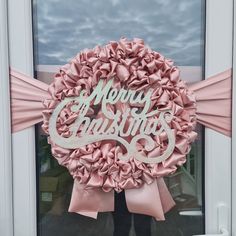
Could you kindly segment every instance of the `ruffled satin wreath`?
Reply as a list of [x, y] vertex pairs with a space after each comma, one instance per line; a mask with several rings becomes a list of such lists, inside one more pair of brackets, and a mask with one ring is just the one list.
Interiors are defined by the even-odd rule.
[[59, 72], [55, 75], [54, 80], [49, 86], [11, 69], [11, 82], [12, 124], [13, 132], [26, 128], [43, 120], [42, 128], [48, 136], [48, 142], [51, 146], [52, 153], [59, 163], [67, 168], [74, 179], [74, 184], [69, 211], [78, 213], [96, 218], [98, 212], [110, 211], [114, 210], [114, 192], [125, 191], [126, 201], [129, 211], [153, 216], [158, 220], [164, 220], [164, 213], [174, 206], [174, 202], [169, 193], [162, 177], [172, 174], [186, 161], [186, 155], [190, 152], [191, 146], [197, 136], [195, 129], [197, 122], [224, 134], [230, 137], [231, 131], [231, 69], [223, 72], [211, 78], [189, 86], [180, 77], [180, 72], [173, 62], [157, 52], [153, 51], [140, 39], [129, 40], [123, 39], [117, 42], [111, 42], [103, 47], [97, 46], [93, 49], [87, 49], [81, 52], [66, 65], [61, 67]]
[[[163, 177], [176, 171], [177, 167], [186, 162], [186, 156], [191, 148], [191, 144], [195, 139], [197, 135], [194, 130], [196, 125], [196, 102], [194, 96], [180, 77], [179, 69], [173, 65], [172, 61], [165, 58], [159, 53], [152, 50], [146, 46], [142, 40], [138, 39], [131, 41], [122, 38], [119, 42], [111, 42], [103, 47], [98, 46], [91, 50], [86, 50], [80, 53], [67, 64], [61, 68], [59, 73], [55, 75], [54, 81], [49, 88], [52, 99], [43, 101], [45, 106], [43, 129], [49, 136], [53, 156], [57, 158], [60, 164], [68, 168], [70, 173], [79, 183], [84, 184], [88, 187], [101, 187], [104, 192], [113, 190], [119, 192], [125, 189], [138, 188], [144, 183], [151, 184], [155, 178]], [[115, 140], [100, 140], [79, 148], [71, 149], [61, 147], [50, 138], [49, 125], [49, 120], [54, 110], [61, 101], [69, 97], [78, 97], [84, 90], [85, 97], [91, 95], [102, 79], [104, 87], [111, 79], [113, 87], [119, 91], [123, 88], [127, 89], [126, 99], [113, 104], [108, 101], [106, 105], [108, 110], [112, 115], [103, 131], [110, 134], [117, 133], [112, 122], [112, 116], [117, 116], [119, 120], [117, 124], [121, 126], [118, 135], [124, 138], [127, 142], [132, 141], [131, 131], [135, 129], [135, 125], [130, 114], [132, 110], [124, 117], [125, 111], [138, 106], [141, 114], [144, 110], [145, 102], [141, 104], [136, 102], [131, 103], [129, 98], [128, 91], [135, 91], [135, 97], [141, 94], [144, 98], [150, 89], [152, 89], [150, 106], [148, 112], [155, 110], [159, 112], [149, 117], [144, 125], [160, 116], [160, 112], [167, 110], [172, 114], [172, 119], [168, 121], [168, 125], [175, 135], [175, 147], [170, 156], [160, 163], [145, 163], [137, 160], [133, 154], [128, 161], [120, 159], [127, 151], [123, 146], [118, 144]], [[149, 134], [148, 140], [140, 139], [135, 144], [138, 151], [148, 159], [157, 158], [165, 151], [169, 141], [164, 129], [159, 135]], [[78, 111], [73, 111], [73, 100], [65, 105], [58, 117], [56, 126], [58, 134], [69, 139], [72, 134], [71, 128], [78, 119]], [[86, 115], [95, 118], [103, 118], [103, 124], [105, 117], [100, 107], [94, 107], [94, 99], [90, 103], [90, 108]], [[80, 134], [84, 124], [78, 127], [77, 135], [83, 139]], [[153, 146], [148, 150], [149, 139], [152, 139]], [[108, 91], [100, 100], [110, 95]], [[161, 129], [159, 123], [155, 129]], [[138, 128], [134, 135], [139, 133]], [[120, 95], [115, 94], [115, 98]]]

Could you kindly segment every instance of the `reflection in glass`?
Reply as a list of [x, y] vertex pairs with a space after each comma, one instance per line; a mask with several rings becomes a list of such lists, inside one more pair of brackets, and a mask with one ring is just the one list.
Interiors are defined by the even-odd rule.
[[[102, 0], [98, 1], [86, 0], [73, 0], [69, 1], [50, 0], [46, 1], [34, 0], [35, 67], [38, 79], [50, 84], [54, 73], [60, 65], [64, 64], [79, 51], [87, 47], [91, 48], [98, 44], [104, 44], [111, 40], [117, 40], [123, 36], [131, 39], [135, 37], [143, 38], [151, 48], [174, 60], [177, 65], [181, 66], [182, 76], [188, 83], [202, 79], [204, 60], [203, 56], [204, 42], [204, 0], [195, 0], [191, 1], [185, 0], [178, 1], [172, 0], [149, 0], [148, 2], [140, 0]], [[67, 213], [73, 182], [72, 178], [68, 173], [66, 169], [58, 165], [57, 161], [53, 158], [46, 137], [42, 132], [39, 124], [37, 128], [37, 162], [38, 184], [38, 235], [43, 236], [55, 235], [60, 236], [92, 236], [96, 235], [109, 236], [126, 235], [147, 236], [151, 235], [172, 236], [186, 236], [204, 233], [204, 214], [202, 194], [203, 182], [203, 168], [202, 159], [203, 147], [202, 143], [203, 137], [201, 127], [197, 127], [200, 133], [198, 140], [193, 144], [192, 149], [184, 166], [180, 167], [176, 173], [164, 179], [176, 203], [176, 207], [166, 214], [166, 221], [156, 222], [152, 217], [129, 213], [124, 200], [124, 193], [115, 194], [115, 213], [100, 213], [97, 220], [85, 217], [75, 213]]]

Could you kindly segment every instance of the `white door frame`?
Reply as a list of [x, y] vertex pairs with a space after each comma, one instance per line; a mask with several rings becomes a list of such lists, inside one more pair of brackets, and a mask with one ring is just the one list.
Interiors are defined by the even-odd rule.
[[[224, 204], [228, 207], [229, 211], [228, 215], [229, 219], [229, 223], [228, 228], [231, 229], [231, 171], [231, 139], [210, 129], [205, 129], [205, 204], [205, 217], [206, 233], [218, 233], [217, 205]], [[232, 56], [233, 34], [233, 0], [206, 0], [206, 38], [205, 61], [205, 74], [206, 78], [232, 67]]]
[[0, 106], [2, 110], [0, 114], [0, 234], [2, 235], [13, 236], [13, 229], [12, 194], [12, 174], [11, 135], [10, 109], [10, 105], [9, 78], [9, 67], [8, 38], [7, 5], [7, 1], [3, 0], [5, 1], [0, 1]]
[[234, 38], [233, 47], [233, 85], [232, 90], [233, 88], [232, 95], [232, 143], [232, 166], [231, 170], [232, 176], [232, 223], [232, 236], [236, 236], [236, 170], [236, 121], [236, 27], [236, 0], [234, 0], [234, 33], [233, 40]]
[[[0, 198], [0, 207], [5, 203], [7, 209], [0, 215], [4, 220], [9, 219], [9, 223], [5, 225], [4, 221], [0, 221], [0, 229], [6, 228], [4, 236], [13, 236], [13, 231], [15, 236], [36, 236], [36, 230], [37, 226], [36, 217], [36, 187], [35, 138], [34, 127], [32, 127], [12, 135], [12, 164], [10, 159], [11, 153], [9, 146], [11, 140], [9, 139], [5, 145], [6, 150], [5, 157], [0, 159], [8, 162], [5, 165], [6, 174], [5, 181], [10, 186], [6, 187], [0, 180], [0, 191], [6, 191], [10, 199]], [[218, 228], [217, 225], [217, 214], [216, 210], [219, 203], [225, 203], [231, 210], [231, 139], [206, 128], [205, 149], [205, 196], [206, 206], [205, 210], [206, 216], [206, 233], [216, 233]], [[206, 11], [206, 75], [207, 77], [232, 67], [232, 47], [233, 39], [232, 35], [233, 23], [233, 0], [207, 0]], [[9, 44], [10, 65], [15, 68], [29, 75], [33, 75], [33, 56], [32, 23], [32, 8], [30, 0], [8, 0], [8, 18]], [[13, 188], [13, 202], [14, 216], [12, 221], [11, 212], [11, 188]], [[1, 94], [5, 100], [5, 106], [9, 107], [9, 93]], [[9, 123], [3, 134], [5, 137], [10, 136]], [[0, 55], [4, 60], [8, 60], [7, 50]], [[9, 114], [3, 117], [1, 113], [0, 122], [7, 118], [9, 121]], [[13, 186], [11, 180], [11, 165], [13, 169]], [[7, 0], [1, 0], [0, 8]], [[0, 21], [0, 28], [4, 26], [4, 22]], [[234, 226], [232, 235], [236, 234]], [[7, 75], [1, 74], [7, 80]], [[234, 213], [236, 213], [236, 207], [234, 204]], [[234, 189], [234, 196], [236, 196], [236, 189]], [[0, 166], [0, 171], [5, 167]], [[234, 133], [233, 140], [235, 144]], [[5, 70], [6, 72], [6, 65], [4, 65]], [[231, 224], [228, 228], [231, 229]]]
[[[31, 127], [12, 135], [12, 145], [13, 167], [13, 195], [14, 223], [13, 227], [14, 231], [14, 236], [36, 236], [37, 232], [36, 186], [36, 164], [35, 141], [35, 127]], [[8, 0], [9, 33], [9, 42], [10, 66], [24, 73], [33, 77], [33, 48], [32, 25], [32, 9], [31, 0]]]

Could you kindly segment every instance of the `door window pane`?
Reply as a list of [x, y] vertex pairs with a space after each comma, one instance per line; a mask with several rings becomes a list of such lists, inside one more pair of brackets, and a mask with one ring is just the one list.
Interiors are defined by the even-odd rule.
[[[34, 43], [35, 69], [38, 79], [48, 83], [52, 82], [53, 76], [57, 69], [84, 48], [92, 48], [98, 44], [103, 45], [113, 40], [119, 40], [122, 36], [130, 39], [141, 38], [154, 50], [173, 60], [180, 67], [182, 79], [190, 83], [201, 80], [204, 71], [204, 43], [205, 21], [205, 0], [178, 0], [101, 0], [97, 1], [87, 0], [72, 0], [68, 1], [50, 0], [46, 1], [40, 0], [34, 0], [33, 14], [34, 28]], [[203, 135], [202, 127], [198, 127], [199, 136], [195, 142], [185, 164], [174, 174], [165, 178], [166, 184], [176, 203], [174, 208], [166, 214], [166, 221], [158, 222], [147, 216], [128, 213], [123, 194], [116, 194], [116, 209], [114, 213], [99, 213], [98, 219], [96, 220], [74, 213], [67, 213], [71, 195], [73, 180], [65, 168], [58, 165], [57, 161], [53, 158], [46, 137], [41, 129], [41, 125], [37, 125], [37, 137], [38, 221], [38, 235], [43, 236], [59, 235], [64, 236], [123, 235], [137, 235], [186, 236], [204, 233], [204, 209], [203, 186], [204, 180], [203, 175], [204, 171], [203, 162]]]

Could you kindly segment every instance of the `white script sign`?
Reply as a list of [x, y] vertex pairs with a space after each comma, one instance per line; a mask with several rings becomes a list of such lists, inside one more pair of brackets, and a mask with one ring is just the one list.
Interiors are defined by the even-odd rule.
[[[89, 96], [86, 96], [86, 91], [83, 89], [78, 97], [68, 97], [61, 101], [54, 110], [49, 122], [49, 133], [52, 141], [59, 146], [68, 149], [76, 149], [92, 143], [104, 140], [113, 140], [117, 141], [125, 147], [127, 151], [125, 155], [120, 155], [119, 159], [127, 161], [132, 157], [145, 163], [160, 163], [169, 157], [173, 152], [175, 145], [175, 136], [174, 131], [170, 128], [168, 124], [171, 120], [173, 116], [170, 110], [160, 111], [157, 109], [150, 111], [152, 90], [150, 89], [146, 94], [142, 91], [127, 90], [123, 88], [119, 89], [113, 87], [113, 80], [109, 80], [105, 85], [105, 80], [100, 79], [100, 80], [97, 86]], [[68, 103], [73, 103], [75, 104], [71, 106], [71, 110], [78, 115], [75, 121], [70, 127], [71, 135], [70, 137], [66, 138], [58, 134], [57, 128], [57, 119], [60, 113]], [[148, 158], [137, 151], [137, 142], [142, 139], [146, 141], [145, 147], [146, 151], [151, 151], [155, 146], [155, 142], [150, 136], [159, 136], [162, 132], [166, 133], [168, 140], [168, 145], [161, 155], [156, 157]], [[100, 105], [103, 116], [92, 118], [88, 116], [88, 112], [91, 106], [92, 105]], [[114, 112], [108, 109], [109, 105], [117, 105], [118, 103], [131, 105], [124, 111], [117, 109]], [[127, 137], [131, 137], [130, 142], [127, 141]], [[80, 128], [80, 135], [77, 134]], [[138, 103], [139, 107], [135, 107]]]

